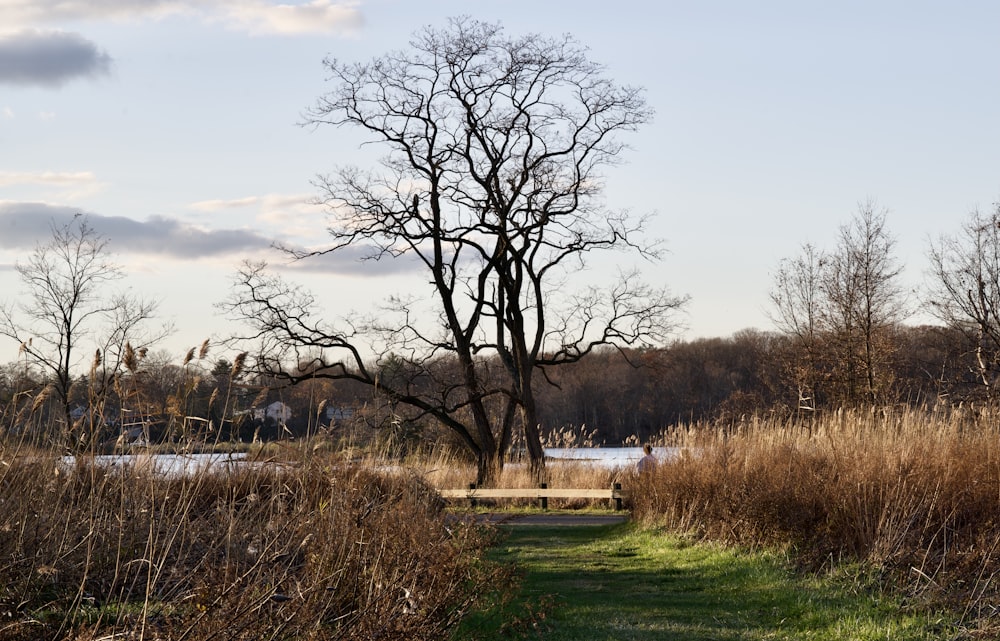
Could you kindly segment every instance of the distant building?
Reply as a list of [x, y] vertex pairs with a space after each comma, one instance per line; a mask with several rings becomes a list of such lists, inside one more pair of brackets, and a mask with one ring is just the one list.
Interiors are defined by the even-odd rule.
[[279, 423], [286, 423], [292, 418], [292, 411], [290, 407], [279, 401], [275, 401], [263, 408], [258, 408], [253, 410], [253, 415], [255, 419], [263, 420], [270, 419]]
[[354, 417], [355, 410], [352, 408], [329, 406], [324, 410], [324, 419], [330, 423], [337, 423], [349, 420]]

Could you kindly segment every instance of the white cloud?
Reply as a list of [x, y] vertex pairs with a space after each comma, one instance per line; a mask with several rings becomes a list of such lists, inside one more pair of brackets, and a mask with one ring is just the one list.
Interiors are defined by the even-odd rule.
[[259, 197], [254, 196], [245, 198], [224, 200], [225, 199], [214, 199], [196, 202], [189, 205], [193, 209], [205, 212], [214, 212], [249, 207], [253, 207], [259, 204], [262, 199]]
[[172, 0], [102, 0], [95, 2], [80, 0], [0, 0], [0, 11], [4, 16], [4, 21], [8, 27], [19, 27], [35, 25], [60, 24], [67, 22], [112, 19], [134, 19], [144, 17], [156, 19], [190, 10], [192, 5], [197, 6], [197, 3]]
[[361, 25], [361, 15], [354, 2], [336, 3], [329, 0], [313, 0], [302, 4], [276, 4], [264, 2], [237, 2], [225, 8], [224, 12], [227, 19], [232, 21], [229, 26], [256, 34], [348, 33], [356, 31]]
[[318, 238], [326, 238], [327, 218], [328, 210], [324, 205], [315, 203], [315, 196], [273, 196], [266, 198], [257, 217], [257, 223], [267, 227], [286, 238], [298, 238], [302, 243], [315, 244]]
[[91, 172], [56, 172], [52, 171], [32, 172], [22, 172], [0, 171], [0, 187], [7, 187], [27, 184], [66, 187], [78, 187], [82, 185], [89, 185], [96, 182], [96, 176]]
[[6, 119], [13, 119], [15, 116], [13, 110], [9, 107], [4, 107], [2, 111], [2, 116]]
[[292, 195], [274, 194], [259, 196], [254, 196], [232, 199], [211, 199], [193, 203], [188, 207], [198, 211], [210, 213], [239, 209], [258, 209], [258, 220], [265, 222], [278, 222], [285, 223], [290, 215], [313, 217], [325, 213], [325, 207], [321, 204], [316, 204], [314, 196], [297, 194]]
[[[88, 171], [70, 172], [44, 171], [32, 172], [4, 171], [0, 170], [0, 188], [33, 187], [41, 187], [47, 190], [58, 190], [59, 200], [64, 201], [73, 201], [89, 197], [103, 190], [108, 185], [99, 181], [93, 173]], [[51, 191], [36, 192], [48, 197], [52, 197], [56, 193]]]
[[275, 230], [283, 239], [296, 237], [314, 239], [318, 231], [322, 233], [325, 228], [324, 218], [327, 210], [324, 206], [315, 202], [315, 197], [307, 194], [269, 194], [262, 196], [255, 196], [225, 200], [219, 199], [200, 201], [189, 205], [193, 210], [209, 213], [217, 213], [240, 209], [255, 210], [255, 222]]
[[86, 2], [82, 0], [0, 0], [0, 15], [4, 16], [4, 25], [14, 28], [28, 26], [62, 24], [75, 21], [160, 19], [174, 15], [186, 15], [256, 34], [350, 33], [361, 27], [361, 17], [357, 1], [312, 0], [302, 3], [284, 3], [255, 0], [105, 0], [98, 2]]
[[270, 222], [287, 222], [286, 217], [291, 214], [298, 216], [308, 216], [312, 217], [325, 215], [326, 209], [324, 205], [316, 203], [316, 198], [312, 195], [276, 195], [272, 194], [264, 197], [261, 204], [261, 219]]

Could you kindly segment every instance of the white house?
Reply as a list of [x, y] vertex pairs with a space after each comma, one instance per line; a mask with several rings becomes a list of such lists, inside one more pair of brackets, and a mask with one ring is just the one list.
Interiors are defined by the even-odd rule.
[[255, 419], [271, 419], [279, 423], [285, 423], [292, 418], [291, 408], [285, 404], [279, 401], [275, 401], [263, 408], [258, 408], [253, 410], [253, 415]]

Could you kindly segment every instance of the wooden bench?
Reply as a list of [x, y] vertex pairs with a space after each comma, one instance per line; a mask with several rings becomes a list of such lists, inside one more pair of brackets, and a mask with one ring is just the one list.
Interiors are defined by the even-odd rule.
[[481, 499], [512, 498], [524, 498], [537, 499], [542, 509], [548, 509], [548, 498], [555, 498], [609, 499], [614, 506], [615, 510], [621, 510], [624, 496], [620, 483], [615, 483], [613, 487], [609, 489], [579, 488], [550, 488], [543, 484], [536, 488], [478, 488], [472, 483], [468, 489], [443, 489], [438, 491], [444, 499], [461, 499], [468, 500], [473, 507], [477, 506], [477, 501]]

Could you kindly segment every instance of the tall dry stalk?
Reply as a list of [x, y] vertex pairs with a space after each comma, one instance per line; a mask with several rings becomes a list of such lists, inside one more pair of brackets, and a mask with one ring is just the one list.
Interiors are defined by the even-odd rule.
[[0, 603], [6, 614], [0, 625], [0, 639], [165, 638], [196, 641], [212, 639], [440, 639], [496, 576], [479, 558], [484, 542], [478, 529], [446, 525], [435, 493], [412, 479], [380, 475], [363, 469], [333, 468], [318, 458], [297, 466], [246, 468], [230, 475], [208, 472], [174, 478], [128, 467], [109, 469], [82, 462], [68, 469], [52, 459], [9, 462], [9, 471], [0, 477], [0, 495], [6, 508], [0, 516]]
[[968, 606], [974, 602], [978, 613], [999, 605], [1000, 543], [1000, 437], [992, 410], [961, 408], [941, 414], [916, 411], [841, 411], [806, 426], [753, 419], [718, 430], [704, 425], [681, 436], [685, 454], [660, 464], [654, 473], [635, 477], [632, 507], [637, 518], [699, 536], [743, 545], [788, 547], [806, 565], [815, 567], [861, 562], [877, 569], [882, 576], [914, 595]]
[[[126, 348], [123, 370], [99, 384], [95, 375], [87, 397], [94, 448], [69, 460], [45, 440], [45, 387], [26, 390], [4, 409], [0, 449], [0, 641], [126, 639], [221, 640], [428, 639], [441, 638], [479, 595], [487, 592], [501, 570], [482, 561], [486, 533], [457, 523], [448, 528], [438, 495], [414, 475], [381, 474], [374, 465], [352, 464], [324, 450], [299, 447], [280, 464], [259, 460], [229, 472], [204, 468], [188, 475], [164, 475], [146, 454], [122, 459], [110, 466], [96, 460], [98, 417], [115, 404], [144, 416], [147, 401], [140, 383], [144, 353]], [[175, 409], [188, 408], [197, 387], [194, 371], [174, 396]], [[229, 395], [217, 394], [216, 402], [225, 417], [231, 408]], [[244, 360], [238, 357], [228, 375], [237, 379]], [[196, 356], [205, 357], [207, 341]]]

